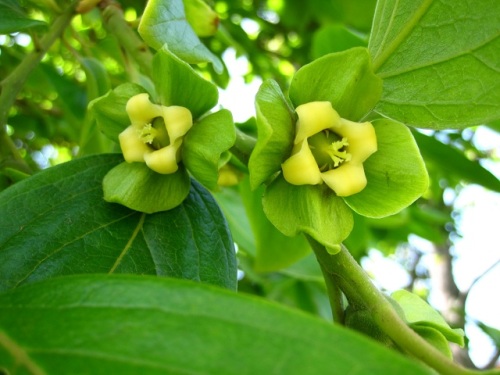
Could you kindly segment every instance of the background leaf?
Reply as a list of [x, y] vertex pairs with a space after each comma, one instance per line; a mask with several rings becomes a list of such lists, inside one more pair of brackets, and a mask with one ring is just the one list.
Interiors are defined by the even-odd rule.
[[149, 215], [130, 210], [120, 205], [107, 203], [102, 198], [102, 179], [108, 171], [123, 160], [120, 155], [102, 155], [82, 158], [45, 170], [0, 193], [0, 290], [14, 288], [22, 284], [61, 275], [85, 273], [131, 273], [186, 278], [218, 285], [232, 289], [236, 289], [236, 263], [233, 244], [226, 222], [211, 195], [193, 180], [189, 196], [181, 205], [170, 211]]
[[127, 276], [80, 276], [55, 279], [25, 287], [0, 295], [0, 361], [10, 372], [28, 366], [39, 369], [48, 375], [60, 373], [63, 367], [65, 373], [77, 374], [82, 372], [96, 374], [212, 374], [222, 375], [245, 374], [333, 374], [368, 373], [375, 375], [406, 374], [432, 374], [430, 370], [360, 335], [324, 321], [265, 301], [186, 281]]
[[458, 177], [463, 180], [473, 183], [479, 184], [494, 191], [500, 192], [500, 181], [490, 172], [478, 163], [467, 158], [463, 153], [452, 147], [439, 141], [435, 138], [421, 133], [414, 130], [413, 135], [426, 162], [440, 165], [443, 170]]
[[500, 2], [493, 0], [476, 1], [472, 0], [435, 1], [425, 0], [396, 2], [384, 0], [378, 2], [369, 47], [373, 59], [375, 71], [385, 80], [382, 98], [376, 109], [383, 114], [410, 125], [435, 129], [452, 128], [462, 128], [483, 123], [500, 118], [500, 12]]
[[27, 17], [23, 10], [19, 5], [18, 1], [12, 0], [0, 0], [0, 34], [7, 34], [17, 32], [33, 27], [48, 26], [45, 22], [39, 20], [31, 19]]
[[497, 348], [500, 348], [500, 330], [497, 329], [487, 325], [481, 322], [477, 322], [478, 327], [485, 333], [490, 337], [494, 344]]
[[312, 44], [312, 56], [314, 60], [329, 53], [343, 51], [353, 47], [366, 46], [366, 41], [356, 34], [349, 30], [346, 26], [339, 24], [328, 24], [316, 31], [313, 37]]
[[157, 50], [165, 47], [187, 63], [194, 64], [202, 62], [211, 62], [216, 72], [220, 74], [223, 70], [222, 62], [203, 44], [193, 30], [191, 26], [187, 21], [182, 0], [150, 0], [147, 4], [139, 26], [139, 33], [148, 45]]

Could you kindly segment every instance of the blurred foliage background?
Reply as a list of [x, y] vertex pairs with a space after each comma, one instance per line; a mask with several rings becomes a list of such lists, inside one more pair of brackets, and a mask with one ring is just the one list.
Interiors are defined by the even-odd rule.
[[[87, 13], [76, 15], [70, 24], [33, 69], [10, 108], [0, 147], [0, 189], [4, 189], [29, 174], [84, 155], [117, 151], [100, 133], [87, 109], [89, 102], [122, 82], [145, 83], [148, 72], [127, 50], [107, 9], [118, 9], [124, 23], [135, 32], [146, 0], [123, 0], [118, 2], [102, 1]], [[432, 185], [423, 197], [399, 214], [378, 220], [355, 217], [355, 228], [345, 244], [360, 262], [373, 251], [400, 265], [407, 275], [407, 289], [427, 298], [432, 290], [441, 296], [441, 312], [453, 327], [464, 327], [467, 322], [478, 325], [491, 339], [496, 350], [487, 366], [493, 367], [499, 356], [500, 339], [496, 328], [474, 321], [466, 313], [466, 303], [470, 289], [458, 289], [455, 278], [453, 245], [461, 237], [456, 225], [462, 215], [454, 206], [455, 199], [467, 184], [477, 184], [489, 190], [500, 192], [500, 182], [482, 164], [498, 162], [499, 150], [479, 147], [476, 141], [476, 127], [461, 131], [413, 131], [427, 165]], [[247, 60], [247, 71], [241, 76], [247, 84], [257, 79], [274, 78], [285, 91], [295, 71], [305, 64], [325, 54], [367, 44], [376, 0], [291, 0], [216, 0], [210, 4], [220, 16], [219, 33], [202, 41], [225, 62], [227, 52]], [[229, 221], [239, 250], [240, 270], [240, 291], [259, 295], [329, 319], [330, 310], [321, 273], [313, 256], [307, 254], [305, 241], [290, 241], [277, 233], [266, 220], [261, 210], [257, 193], [251, 193], [245, 180], [238, 187], [223, 188], [215, 194]], [[27, 56], [36, 52], [41, 39], [61, 11], [70, 5], [70, 1], [25, 1], [21, 3], [3, 0], [0, 5], [6, 19], [8, 11], [15, 15], [0, 30], [0, 79], [8, 77]], [[195, 67], [224, 90], [233, 78], [227, 69], [219, 76], [208, 64]], [[474, 367], [467, 348], [454, 348], [459, 362]], [[250, 118], [239, 127], [249, 133], [255, 132], [254, 119]], [[500, 131], [500, 122], [482, 125], [494, 134]], [[253, 102], [241, 101], [241, 108], [253, 107]], [[291, 253], [294, 263], [283, 260]], [[429, 258], [433, 261], [434, 268], [429, 267]]]

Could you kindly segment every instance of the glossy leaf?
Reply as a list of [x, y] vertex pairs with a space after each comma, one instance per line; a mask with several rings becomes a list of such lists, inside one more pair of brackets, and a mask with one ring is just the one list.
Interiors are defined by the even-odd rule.
[[406, 124], [434, 129], [459, 128], [480, 124], [500, 118], [500, 36], [498, 26], [500, 22], [500, 2], [493, 0], [476, 1], [472, 0], [439, 1], [425, 0], [396, 2], [385, 0], [378, 2], [369, 47], [376, 71], [384, 80], [383, 96], [376, 110]]
[[191, 26], [187, 21], [182, 0], [150, 0], [147, 4], [139, 25], [139, 33], [148, 45], [157, 50], [167, 48], [180, 58], [188, 63], [192, 64], [204, 62], [211, 62], [218, 73], [222, 73], [223, 66], [220, 60], [203, 44], [195, 33]]
[[500, 181], [490, 172], [478, 163], [469, 159], [461, 152], [454, 148], [439, 141], [434, 137], [425, 135], [416, 131], [413, 134], [417, 143], [426, 162], [435, 164], [447, 174], [452, 174], [465, 181], [478, 184], [494, 191], [500, 192]]
[[193, 181], [190, 193], [181, 205], [170, 211], [149, 215], [130, 210], [120, 205], [107, 203], [102, 198], [102, 179], [107, 172], [123, 160], [120, 155], [102, 155], [82, 158], [45, 170], [0, 193], [0, 290], [14, 288], [22, 284], [62, 275], [86, 273], [133, 273], [193, 279], [234, 289], [236, 285], [236, 263], [233, 245], [226, 223], [213, 199], [205, 189]]
[[291, 265], [308, 254], [311, 249], [303, 236], [289, 237], [286, 236], [276, 229], [266, 216], [263, 210], [262, 203], [262, 196], [264, 192], [263, 186], [254, 191], [251, 190], [248, 178], [240, 183], [240, 190], [255, 240], [256, 250], [255, 265], [255, 269], [260, 272], [269, 272], [279, 270]]
[[287, 236], [295, 236], [302, 232], [309, 235], [333, 252], [338, 251], [338, 246], [349, 234], [353, 226], [352, 213], [343, 200], [324, 184], [320, 185], [291, 185], [280, 175], [267, 187], [263, 199], [263, 206], [265, 214], [277, 229]]
[[375, 107], [380, 98], [382, 90], [382, 80], [373, 73], [369, 54], [366, 48], [359, 47], [345, 51], [324, 56], [304, 66], [296, 73], [291, 82], [289, 96], [294, 106], [316, 101], [329, 101], [341, 117], [353, 121], [358, 121]]
[[196, 119], [215, 106], [218, 100], [218, 92], [216, 86], [212, 83], [204, 79], [189, 66], [188, 64], [181, 60], [166, 49], [162, 49], [158, 51], [153, 59], [153, 78], [158, 97], [157, 103], [167, 106], [177, 105], [190, 109], [194, 119]]
[[186, 166], [196, 179], [206, 187], [210, 189], [217, 188], [219, 160], [222, 153], [228, 150], [234, 143], [236, 137], [231, 113], [227, 110], [221, 110], [203, 118], [190, 129], [184, 140], [182, 151], [182, 160]]
[[430, 369], [345, 328], [262, 300], [187, 281], [131, 276], [87, 276], [54, 279], [31, 285], [0, 295], [0, 363], [11, 373], [21, 370], [48, 374], [70, 373], [115, 374], [209, 374], [226, 375], [242, 373], [251, 374], [286, 374], [309, 375], [334, 372], [339, 374], [368, 373], [375, 375], [407, 374], [412, 375], [433, 373]]
[[281, 170], [281, 165], [290, 155], [295, 135], [295, 115], [293, 110], [288, 103], [277, 83], [271, 79], [262, 84], [256, 96], [256, 109], [258, 134], [257, 143], [252, 153], [249, 161], [250, 179], [252, 189], [256, 188], [267, 180], [277, 172]]
[[409, 129], [404, 125], [388, 119], [373, 121], [377, 138], [378, 150], [363, 163], [368, 183], [365, 189], [358, 193], [344, 198], [347, 204], [358, 213], [365, 216], [378, 218], [394, 214], [411, 204], [425, 192], [428, 186], [428, 177], [426, 169], [416, 144]]

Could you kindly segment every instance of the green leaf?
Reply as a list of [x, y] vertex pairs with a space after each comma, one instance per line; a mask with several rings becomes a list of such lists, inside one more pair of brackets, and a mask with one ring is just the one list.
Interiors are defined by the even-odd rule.
[[280, 175], [268, 186], [264, 194], [263, 201], [264, 212], [274, 226], [287, 236], [295, 236], [301, 233], [307, 234], [332, 251], [336, 251], [339, 245], [349, 234], [353, 226], [353, 220], [352, 213], [341, 198], [336, 196], [334, 192], [325, 185], [291, 185]]
[[269, 272], [282, 269], [293, 264], [298, 260], [310, 253], [310, 248], [307, 242], [303, 236], [293, 237], [287, 237], [275, 228], [265, 215], [262, 204], [262, 196], [265, 188], [261, 187], [254, 191], [251, 190], [249, 180], [245, 179], [240, 184], [240, 190], [246, 210], [255, 239], [256, 250], [255, 265], [255, 270], [259, 272]]
[[282, 91], [276, 82], [272, 80], [268, 80], [262, 84], [256, 96], [256, 112], [258, 135], [257, 142], [249, 160], [250, 181], [252, 189], [256, 189], [260, 185], [266, 181], [277, 172], [281, 170], [281, 164], [290, 156], [293, 144], [293, 140], [295, 135], [295, 116], [294, 112], [283, 95]]
[[368, 183], [365, 189], [358, 193], [344, 198], [346, 203], [354, 210], [361, 215], [375, 218], [379, 218], [394, 214], [411, 204], [427, 190], [429, 181], [426, 169], [412, 134], [406, 126], [392, 120], [382, 119], [373, 122], [377, 137], [378, 151], [369, 157], [363, 164]]
[[444, 335], [439, 331], [433, 328], [423, 325], [421, 326], [417, 324], [410, 327], [416, 332], [430, 344], [436, 348], [442, 353], [452, 360], [453, 357], [452, 352], [448, 341]]
[[191, 64], [195, 64], [203, 62], [211, 62], [216, 72], [220, 74], [223, 70], [222, 62], [208, 49], [201, 42], [186, 19], [184, 7], [182, 0], [150, 0], [147, 4], [141, 19], [138, 30], [141, 36], [149, 46], [157, 50], [165, 48], [171, 51], [181, 59]]
[[[376, 0], [358, 0], [354, 1], [350, 0], [338, 0], [334, 2], [339, 5], [339, 12], [341, 15], [341, 20], [346, 24], [355, 28], [356, 29], [369, 32], [372, 25], [374, 11], [376, 4]], [[324, 12], [324, 2], [320, 1], [318, 7], [320, 12]]]
[[477, 322], [478, 327], [486, 334], [489, 336], [497, 348], [500, 348], [500, 330], [496, 329], [481, 322]]
[[500, 118], [500, 36], [498, 26], [500, 22], [500, 2], [493, 0], [475, 1], [471, 0], [441, 1], [424, 0], [396, 2], [384, 0], [378, 2], [369, 48], [373, 58], [375, 70], [384, 80], [383, 96], [376, 110], [385, 115], [407, 124], [422, 127], [438, 129], [449, 128], [462, 128], [483, 123]]
[[89, 108], [94, 115], [98, 125], [103, 133], [113, 141], [118, 142], [118, 135], [126, 128], [130, 125], [130, 120], [126, 110], [126, 104], [131, 97], [138, 94], [146, 92], [144, 88], [135, 84], [127, 83], [119, 86], [105, 95], [92, 101], [89, 105]]
[[159, 104], [167, 106], [181, 106], [189, 109], [193, 115], [193, 119], [196, 119], [205, 113], [216, 105], [218, 100], [218, 91], [215, 85], [204, 79], [198, 74], [186, 63], [181, 60], [166, 49], [161, 49], [155, 55], [153, 59], [153, 79], [157, 92]]
[[122, 162], [107, 173], [103, 180], [103, 185], [104, 199], [109, 202], [121, 204], [131, 209], [149, 214], [169, 210], [178, 206], [182, 203], [189, 193], [190, 183], [189, 176], [185, 168], [181, 166], [175, 173], [169, 174], [161, 174], [152, 170], [144, 163], [132, 163]]
[[0, 34], [8, 34], [25, 30], [33, 27], [48, 26], [45, 22], [38, 20], [28, 18], [25, 13], [16, 0], [0, 0]]
[[311, 49], [312, 57], [315, 59], [330, 53], [343, 51], [353, 47], [366, 46], [366, 42], [356, 34], [350, 31], [346, 26], [339, 24], [327, 24], [316, 31], [313, 35], [312, 45]]
[[326, 55], [299, 69], [293, 78], [290, 87], [289, 97], [295, 107], [309, 102], [320, 101], [329, 101], [341, 117], [353, 121], [358, 121], [374, 108], [380, 98], [382, 90], [382, 80], [373, 73], [369, 54], [366, 48], [359, 47], [342, 52]]
[[111, 87], [110, 79], [105, 67], [98, 59], [91, 57], [84, 57], [80, 59], [81, 66], [85, 72], [87, 91], [88, 100], [92, 100], [96, 98], [104, 95], [108, 93]]
[[399, 306], [403, 309], [405, 321], [412, 327], [417, 325], [421, 327], [428, 326], [440, 332], [450, 341], [458, 344], [462, 346], [464, 345], [464, 332], [460, 329], [452, 329], [440, 314], [417, 295], [405, 290], [399, 290], [391, 294], [391, 298], [397, 302]]
[[45, 170], [0, 193], [0, 290], [17, 287], [22, 284], [62, 275], [85, 273], [133, 273], [193, 279], [234, 289], [236, 285], [236, 264], [233, 243], [223, 216], [210, 194], [193, 180], [190, 193], [181, 205], [170, 211], [149, 215], [130, 210], [120, 205], [107, 203], [102, 198], [102, 179], [108, 171], [123, 160], [120, 155], [100, 155], [82, 158]]
[[187, 134], [183, 142], [182, 153], [182, 161], [197, 180], [209, 189], [214, 189], [217, 187], [219, 162], [221, 154], [226, 151], [234, 144], [236, 136], [231, 113], [227, 110], [221, 110], [203, 118], [192, 127]]
[[483, 167], [477, 162], [470, 160], [461, 152], [454, 148], [439, 141], [434, 137], [425, 135], [414, 130], [413, 134], [423, 156], [426, 162], [430, 162], [437, 165], [447, 174], [451, 174], [467, 182], [479, 184], [491, 190], [500, 192], [500, 181], [490, 172]]
[[214, 197], [222, 210], [227, 221], [233, 238], [237, 245], [253, 256], [256, 255], [255, 242], [242, 200], [240, 195], [238, 192], [236, 187], [226, 187], [214, 193]]
[[0, 362], [9, 374], [27, 370], [32, 373], [60, 374], [62, 369], [69, 374], [87, 373], [94, 374], [204, 374], [208, 375], [263, 374], [315, 375], [334, 372], [339, 374], [414, 375], [432, 374], [431, 370], [354, 332], [309, 315], [258, 299], [187, 281], [133, 276], [120, 276], [86, 275], [56, 279], [31, 285], [0, 295]]

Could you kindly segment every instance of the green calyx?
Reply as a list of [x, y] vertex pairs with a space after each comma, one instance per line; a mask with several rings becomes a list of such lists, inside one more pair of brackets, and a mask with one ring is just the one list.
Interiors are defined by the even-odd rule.
[[347, 151], [348, 141], [346, 137], [341, 137], [334, 132], [327, 129], [316, 134], [308, 139], [309, 147], [316, 161], [321, 172], [337, 168], [343, 163], [351, 160], [351, 154]]
[[209, 189], [216, 189], [219, 176], [219, 162], [222, 154], [231, 148], [235, 141], [235, 131], [231, 113], [226, 110], [220, 110], [214, 113], [206, 114], [218, 102], [218, 92], [216, 86], [202, 77], [188, 64], [178, 58], [166, 49], [160, 49], [154, 57], [152, 79], [156, 86], [149, 92], [143, 87], [133, 84], [126, 84], [119, 86], [104, 96], [96, 99], [92, 102], [91, 109], [101, 130], [111, 139], [119, 142], [125, 161], [111, 170], [103, 180], [104, 199], [109, 202], [118, 203], [134, 210], [149, 213], [169, 210], [181, 204], [190, 191], [190, 175]]
[[[382, 80], [374, 74], [368, 51], [364, 48], [355, 48], [350, 50], [327, 55], [301, 68], [292, 79], [288, 99], [274, 80], [264, 82], [256, 96], [257, 127], [259, 136], [249, 162], [250, 182], [253, 189], [266, 183], [263, 199], [263, 208], [267, 217], [276, 228], [289, 237], [304, 232], [335, 253], [339, 243], [346, 239], [353, 227], [353, 218], [351, 210], [363, 216], [380, 218], [395, 214], [412, 203], [426, 191], [428, 184], [428, 178], [424, 163], [411, 133], [405, 125], [389, 119], [380, 119], [369, 122], [362, 122], [379, 101], [382, 91]], [[354, 178], [362, 174], [366, 177], [366, 185], [356, 193], [352, 193]], [[328, 102], [338, 115], [319, 115], [319, 108], [326, 107]], [[366, 139], [376, 139], [371, 148]]]

